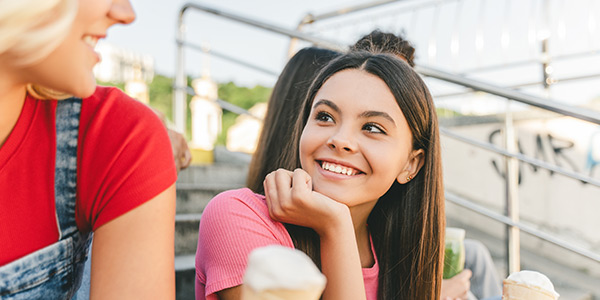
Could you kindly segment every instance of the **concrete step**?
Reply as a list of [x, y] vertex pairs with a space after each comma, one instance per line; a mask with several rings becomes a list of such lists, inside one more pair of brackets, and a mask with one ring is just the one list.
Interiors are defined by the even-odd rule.
[[208, 202], [219, 193], [226, 190], [240, 188], [245, 185], [249, 156], [237, 153], [231, 153], [219, 148], [215, 152], [215, 164], [208, 165], [191, 166], [187, 169], [180, 172], [177, 182], [177, 211], [175, 227], [175, 244], [176, 300], [194, 300], [195, 270], [194, 266], [198, 235], [198, 230], [201, 214]]
[[176, 300], [194, 300], [195, 296], [194, 292], [195, 290], [195, 255], [180, 255], [175, 257], [176, 285]]
[[178, 184], [187, 183], [222, 183], [245, 184], [248, 167], [247, 165], [241, 165], [221, 163], [213, 163], [215, 164], [199, 165], [193, 165], [184, 170], [179, 173], [177, 182]]
[[176, 210], [177, 214], [196, 213], [201, 213], [212, 198], [221, 192], [232, 189], [236, 189], [244, 187], [243, 183], [232, 182], [220, 183], [203, 182], [193, 183], [181, 183], [177, 182], [177, 203]]
[[206, 165], [193, 165], [179, 173], [176, 185], [177, 189], [177, 213], [201, 213], [208, 202], [216, 195], [226, 190], [240, 188], [245, 186], [248, 167], [246, 162], [234, 164], [236, 163], [215, 162], [217, 163]]
[[175, 233], [175, 255], [194, 255], [196, 251], [197, 244], [198, 238], [198, 233], [199, 225], [201, 214], [176, 214]]

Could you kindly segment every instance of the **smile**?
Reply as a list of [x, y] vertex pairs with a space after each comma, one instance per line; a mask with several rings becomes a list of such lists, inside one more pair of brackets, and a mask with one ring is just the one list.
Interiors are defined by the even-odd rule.
[[350, 167], [337, 164], [330, 162], [323, 161], [319, 161], [321, 168], [325, 170], [333, 173], [345, 175], [350, 176], [352, 176], [363, 173], [359, 170]]
[[99, 39], [98, 37], [93, 36], [89, 35], [86, 35], [83, 37], [83, 41], [87, 44], [91, 46], [92, 48], [96, 48], [95, 47]]

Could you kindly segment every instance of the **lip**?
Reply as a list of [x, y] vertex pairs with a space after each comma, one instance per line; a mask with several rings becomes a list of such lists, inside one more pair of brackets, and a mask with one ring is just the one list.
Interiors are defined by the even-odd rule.
[[[347, 162], [332, 159], [328, 159], [318, 158], [320, 159], [315, 159], [315, 163], [316, 167], [321, 175], [327, 178], [336, 179], [351, 179], [361, 175], [365, 175], [365, 172], [353, 165]], [[322, 166], [323, 162], [325, 162], [339, 165], [356, 170], [358, 173], [351, 175], [336, 173], [326, 170]]]
[[[95, 46], [96, 46], [99, 40], [104, 38], [107, 36], [104, 34], [84, 34], [82, 37], [82, 40], [85, 45], [90, 49], [93, 54], [95, 59], [95, 63], [97, 63], [101, 61], [101, 58], [99, 53], [95, 50]], [[95, 45], [93, 46], [89, 44], [85, 41], [83, 39], [87, 36], [88, 36], [96, 40]]]

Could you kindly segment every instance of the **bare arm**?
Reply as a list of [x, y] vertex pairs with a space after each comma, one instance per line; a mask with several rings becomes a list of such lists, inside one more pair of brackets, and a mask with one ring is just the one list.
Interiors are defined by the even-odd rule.
[[321, 245], [321, 257], [322, 271], [327, 278], [327, 284], [322, 299], [353, 299], [362, 300], [366, 299], [366, 295], [359, 254], [352, 220], [348, 207], [321, 194], [313, 191], [310, 177], [305, 171], [298, 169], [293, 172], [281, 169], [269, 174], [265, 181], [265, 194], [270, 213], [272, 218], [281, 222], [289, 223], [307, 227], [314, 229], [319, 234]]
[[[352, 227], [343, 226], [343, 222], [338, 226], [333, 226], [328, 232], [321, 235], [321, 256], [323, 272], [328, 279], [326, 288], [323, 295], [323, 299], [365, 299], [366, 295], [362, 273], [355, 270], [361, 270], [360, 262], [354, 234]], [[216, 292], [220, 300], [237, 300], [241, 299], [241, 285]], [[351, 225], [351, 220], [348, 213], [348, 221]]]
[[96, 230], [94, 234], [91, 281], [90, 299], [175, 299], [174, 247], [175, 184], [156, 196], [156, 197], [121, 216], [105, 224]]
[[319, 233], [321, 245], [321, 256], [322, 272], [328, 279], [326, 288], [323, 295], [323, 300], [332, 299], [366, 299], [366, 295], [359, 254], [352, 222], [349, 211], [347, 213], [340, 216], [339, 223], [330, 227], [326, 232]]

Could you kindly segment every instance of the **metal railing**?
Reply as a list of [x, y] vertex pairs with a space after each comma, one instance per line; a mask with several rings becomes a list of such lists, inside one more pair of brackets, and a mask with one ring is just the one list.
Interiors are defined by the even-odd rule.
[[[598, 186], [600, 186], [600, 181], [582, 174], [570, 171], [562, 167], [529, 157], [517, 152], [512, 115], [507, 112], [504, 127], [506, 149], [501, 149], [490, 143], [482, 142], [460, 135], [442, 127], [440, 130], [442, 135], [505, 157], [507, 170], [506, 191], [507, 216], [493, 212], [450, 192], [446, 192], [446, 200], [502, 223], [506, 225], [508, 234], [507, 243], [509, 272], [518, 271], [520, 263], [519, 244], [519, 231], [521, 230], [531, 235], [559, 246], [596, 262], [600, 262], [600, 255], [589, 250], [569, 243], [555, 236], [536, 229], [519, 221], [518, 210], [518, 162], [520, 161]], [[186, 11], [190, 9], [194, 9], [276, 33], [282, 34], [294, 39], [305, 40], [318, 46], [339, 51], [347, 48], [333, 42], [308, 35], [297, 30], [290, 30], [274, 25], [197, 4], [185, 4], [180, 12], [177, 43], [177, 74], [174, 88], [175, 92], [174, 103], [174, 116], [176, 124], [185, 124], [185, 119], [181, 120], [185, 114], [185, 97], [189, 89], [184, 85], [185, 71], [184, 47], [189, 46], [198, 50], [203, 50], [200, 46], [195, 46], [185, 41], [183, 18]], [[467, 78], [463, 76], [449, 73], [428, 66], [416, 66], [416, 71], [425, 76], [433, 78], [508, 99], [509, 107], [511, 102], [523, 103], [545, 110], [600, 125], [600, 114], [598, 113], [567, 105], [549, 99], [538, 97], [487, 83]], [[244, 66], [264, 72], [264, 69], [236, 59], [230, 59]], [[377, 1], [376, 5], [395, 1]], [[309, 18], [305, 18], [301, 24], [309, 22]], [[364, 5], [355, 9], [365, 9]], [[228, 59], [226, 55], [221, 55], [223, 59]], [[328, 16], [333, 14], [324, 14]]]

